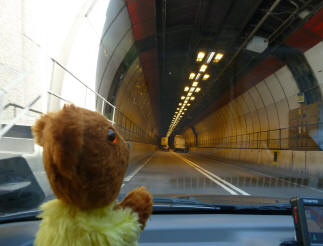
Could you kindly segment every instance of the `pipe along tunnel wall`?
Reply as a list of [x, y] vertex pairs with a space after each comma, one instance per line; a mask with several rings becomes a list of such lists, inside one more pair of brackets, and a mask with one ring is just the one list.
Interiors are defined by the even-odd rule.
[[[244, 92], [233, 98], [226, 104], [209, 114], [191, 127], [185, 129], [184, 133], [191, 152], [209, 156], [213, 158], [217, 158], [255, 164], [285, 171], [308, 175], [323, 175], [323, 129], [322, 111], [323, 107], [321, 100], [311, 104], [298, 103], [301, 90], [289, 68], [285, 65]], [[318, 83], [316, 90], [323, 93], [323, 66], [322, 62], [323, 52], [323, 42], [321, 41], [306, 51], [304, 55]], [[249, 84], [255, 84], [251, 80]]]

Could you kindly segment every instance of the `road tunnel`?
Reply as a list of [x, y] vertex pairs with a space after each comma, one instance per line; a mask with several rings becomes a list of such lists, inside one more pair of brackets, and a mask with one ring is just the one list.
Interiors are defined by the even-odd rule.
[[[184, 134], [190, 151], [212, 157], [271, 166], [277, 168], [291, 169], [303, 173], [313, 173], [321, 172], [320, 158], [322, 145], [321, 140], [321, 120], [318, 112], [322, 111], [322, 64], [322, 11], [320, 2], [296, 3], [292, 1], [248, 1], [248, 5], [242, 1], [186, 1], [184, 5], [179, 1], [142, 1], [117, 1], [109, 6], [102, 41], [97, 73], [97, 90], [106, 95], [134, 122], [143, 128], [154, 137], [150, 144], [158, 144], [159, 137], [169, 135], [171, 140], [175, 134]], [[184, 87], [190, 86], [189, 73], [199, 74], [198, 69], [212, 52], [225, 54], [219, 62], [211, 62], [199, 80], [195, 78], [199, 83], [200, 92], [195, 94], [195, 101], [190, 101], [191, 106], [180, 106], [182, 96], [186, 94]], [[116, 59], [115, 75], [98, 68], [109, 68], [112, 59]], [[200, 51], [206, 55], [202, 62], [196, 62], [196, 57]], [[256, 50], [253, 45], [264, 46], [262, 51]], [[112, 54], [110, 59], [103, 58], [105, 53]], [[118, 28], [118, 36], [114, 35], [113, 28]], [[104, 73], [108, 74], [112, 79], [104, 79]], [[208, 74], [210, 78], [203, 81], [204, 74]], [[183, 114], [177, 119], [177, 112]]]
[[[7, 35], [6, 44], [11, 42], [1, 63], [14, 67], [16, 71], [38, 71], [38, 63], [42, 64], [42, 75], [33, 72], [25, 81], [31, 87], [21, 86], [11, 97], [1, 115], [3, 126], [7, 125], [28, 105], [29, 99], [37, 94], [36, 88], [45, 87], [49, 98], [30, 105], [28, 116], [17, 122], [15, 128], [5, 134], [0, 143], [2, 159], [9, 159], [15, 151], [15, 144], [23, 142], [18, 138], [28, 132], [27, 151], [21, 151], [27, 161], [32, 162], [34, 148], [30, 140], [30, 127], [40, 114], [58, 109], [65, 103], [72, 103], [100, 112], [110, 120], [128, 143], [131, 151], [129, 165], [121, 193], [125, 193], [138, 186], [145, 185], [154, 194], [177, 194], [190, 193], [228, 195], [291, 197], [296, 194], [322, 196], [323, 178], [323, 98], [323, 2], [318, 0], [291, 0], [285, 1], [185, 0], [120, 0], [79, 2], [73, 12], [63, 12], [68, 17], [58, 29], [66, 28], [56, 55], [45, 54], [47, 60], [42, 60], [44, 46], [31, 29], [33, 20]], [[160, 151], [160, 138], [167, 136], [171, 147], [175, 135], [183, 135], [188, 153], [164, 152]], [[22, 17], [35, 18], [30, 7], [8, 4], [7, 18], [16, 7], [24, 9]], [[17, 77], [6, 72], [2, 77], [9, 79]], [[36, 165], [37, 173], [42, 171], [41, 160]], [[23, 19], [18, 16], [11, 21], [18, 23]], [[43, 176], [38, 182], [45, 183]], [[0, 25], [7, 26], [3, 20]]]

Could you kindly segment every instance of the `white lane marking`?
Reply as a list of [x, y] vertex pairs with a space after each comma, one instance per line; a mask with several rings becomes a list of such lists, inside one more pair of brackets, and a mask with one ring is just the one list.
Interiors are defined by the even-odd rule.
[[194, 165], [193, 165], [188, 161], [182, 158], [176, 154], [175, 154], [177, 157], [181, 159], [189, 165], [191, 166], [199, 172], [205, 176], [218, 185], [227, 191], [231, 194], [234, 195], [238, 195], [235, 191], [226, 186], [217, 180], [212, 177], [201, 169], [202, 168], [197, 167]]
[[[151, 155], [145, 162], [136, 169], [130, 174], [126, 177], [124, 178], [124, 182], [129, 182], [143, 167], [147, 165], [150, 160], [151, 160], [153, 155]], [[121, 187], [122, 188], [125, 184], [123, 183]]]
[[188, 164], [202, 171], [211, 176], [220, 182], [221, 182], [225, 185], [230, 189], [234, 190], [242, 194], [243, 195], [249, 196], [250, 194], [235, 186], [223, 179], [211, 172], [201, 167], [197, 164], [177, 154], [174, 155], [176, 155], [181, 159], [187, 163]]

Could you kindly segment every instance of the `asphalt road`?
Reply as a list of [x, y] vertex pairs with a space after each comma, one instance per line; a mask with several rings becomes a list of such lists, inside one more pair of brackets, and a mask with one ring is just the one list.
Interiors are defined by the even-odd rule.
[[125, 178], [121, 193], [127, 193], [136, 187], [141, 186], [146, 186], [149, 191], [154, 195], [177, 194], [197, 194], [220, 195], [240, 195], [266, 197], [289, 198], [295, 196], [323, 198], [323, 189], [320, 180], [310, 177], [306, 177], [288, 172], [275, 169], [264, 168], [258, 165], [253, 165], [234, 162], [216, 160], [190, 153], [183, 153], [165, 152], [157, 151], [149, 158], [144, 162], [130, 168], [129, 169]]

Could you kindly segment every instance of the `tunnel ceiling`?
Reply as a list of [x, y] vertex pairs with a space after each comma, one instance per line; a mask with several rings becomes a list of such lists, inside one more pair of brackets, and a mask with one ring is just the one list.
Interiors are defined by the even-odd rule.
[[[159, 96], [159, 104], [161, 120], [161, 133], [165, 134], [182, 95], [184, 87], [189, 84], [188, 76], [190, 72], [196, 72], [201, 64], [194, 61], [199, 50], [210, 51], [219, 51], [224, 53], [224, 58], [220, 62], [208, 67], [207, 71], [211, 76], [209, 80], [201, 85], [201, 90], [180, 123], [177, 127], [177, 131], [188, 125], [212, 104], [218, 100], [223, 94], [228, 92], [239, 79], [254, 67], [268, 57], [273, 57], [276, 49], [296, 30], [305, 22], [307, 18], [301, 18], [297, 15], [305, 9], [312, 13], [316, 12], [322, 5], [322, 0], [311, 0], [307, 1], [299, 0], [282, 0], [254, 35], [269, 38], [269, 48], [264, 52], [260, 54], [243, 49], [239, 56], [228, 67], [227, 65], [241, 45], [274, 3], [275, 0], [156, 0], [154, 10], [156, 29], [158, 67], [157, 71], [158, 75], [154, 82], [159, 92], [154, 94]], [[270, 60], [274, 67], [282, 65], [274, 58]], [[138, 7], [141, 1], [145, 5], [145, 0], [137, 0]], [[243, 85], [238, 88], [243, 89]]]

